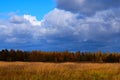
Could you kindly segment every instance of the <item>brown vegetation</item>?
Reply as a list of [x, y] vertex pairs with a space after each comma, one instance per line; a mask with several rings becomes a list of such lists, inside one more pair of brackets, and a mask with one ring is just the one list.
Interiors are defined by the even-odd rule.
[[109, 63], [107, 62], [112, 63], [116, 63], [120, 62], [120, 54], [118, 53], [112, 52], [114, 53], [104, 53], [100, 51], [96, 52], [79, 52], [81, 51], [75, 52], [71, 52], [67, 50], [64, 52], [56, 52], [58, 51], [50, 52], [36, 51], [26, 52], [28, 51], [15, 50], [17, 51], [13, 50], [9, 50], [9, 52], [6, 48], [5, 50], [1, 50], [0, 53], [0, 61], [23, 61], [38, 62], [86, 62], [101, 63]]
[[0, 62], [0, 80], [120, 80], [120, 64], [116, 63], [47, 63], [31, 62]]

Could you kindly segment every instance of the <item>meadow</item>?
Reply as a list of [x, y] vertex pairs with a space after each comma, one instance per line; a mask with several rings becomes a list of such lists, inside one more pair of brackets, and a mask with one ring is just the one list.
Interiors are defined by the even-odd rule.
[[120, 80], [120, 64], [118, 63], [71, 63], [67, 62], [65, 63], [50, 63], [34, 62], [0, 62], [0, 80]]

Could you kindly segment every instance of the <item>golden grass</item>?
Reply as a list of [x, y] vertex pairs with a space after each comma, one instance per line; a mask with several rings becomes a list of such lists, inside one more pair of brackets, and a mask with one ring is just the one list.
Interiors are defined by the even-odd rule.
[[0, 62], [0, 80], [120, 80], [120, 64], [118, 63], [101, 63], [103, 64], [95, 63], [49, 63], [33, 62]]

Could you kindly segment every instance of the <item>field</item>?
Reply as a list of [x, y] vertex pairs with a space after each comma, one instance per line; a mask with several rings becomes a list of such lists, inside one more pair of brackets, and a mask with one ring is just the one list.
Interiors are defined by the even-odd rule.
[[50, 63], [28, 62], [0, 62], [0, 80], [120, 80], [120, 64], [118, 63]]

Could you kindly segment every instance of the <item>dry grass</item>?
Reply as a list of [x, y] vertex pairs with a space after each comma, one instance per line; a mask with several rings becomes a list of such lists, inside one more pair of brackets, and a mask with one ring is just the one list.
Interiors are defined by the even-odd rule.
[[47, 63], [31, 62], [0, 62], [0, 80], [120, 80], [120, 64], [118, 63], [107, 63], [103, 64], [93, 63]]

